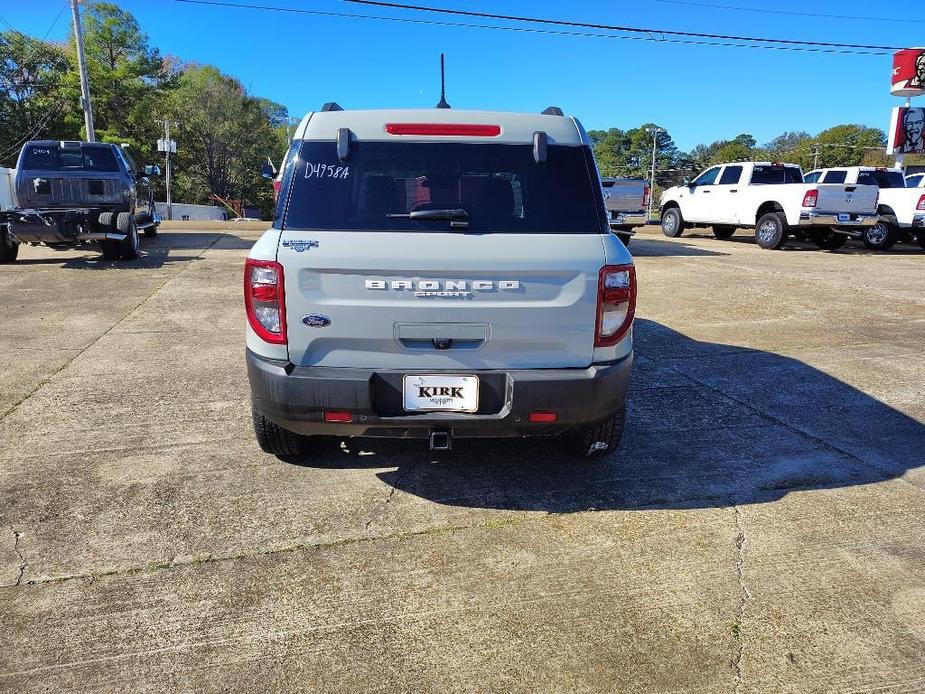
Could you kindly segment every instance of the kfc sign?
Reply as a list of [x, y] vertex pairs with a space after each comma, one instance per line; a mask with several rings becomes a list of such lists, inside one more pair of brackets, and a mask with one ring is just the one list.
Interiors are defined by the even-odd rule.
[[919, 96], [925, 93], [925, 48], [911, 48], [898, 51], [894, 54], [891, 82], [891, 95], [903, 97]]
[[925, 140], [923, 136], [925, 132], [925, 109], [921, 108], [898, 107], [893, 109], [887, 147], [887, 154], [925, 154]]

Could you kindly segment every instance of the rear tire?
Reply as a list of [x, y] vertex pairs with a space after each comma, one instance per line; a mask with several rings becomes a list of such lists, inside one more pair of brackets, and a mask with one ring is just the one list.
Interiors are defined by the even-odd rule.
[[280, 457], [291, 457], [304, 455], [306, 451], [306, 438], [283, 428], [266, 418], [252, 405], [252, 420], [257, 441], [260, 447], [265, 452]]
[[19, 248], [19, 243], [13, 241], [7, 228], [0, 228], [0, 263], [10, 263], [15, 261], [18, 256]]
[[897, 230], [893, 225], [879, 220], [878, 224], [865, 228], [862, 234], [862, 241], [867, 248], [874, 251], [886, 251], [893, 247], [899, 240]]
[[123, 260], [133, 260], [138, 258], [140, 254], [140, 239], [134, 217], [130, 212], [119, 212], [116, 223], [118, 233], [125, 234], [127, 238], [118, 242], [120, 255]]
[[[100, 246], [102, 254], [105, 259], [110, 261], [119, 260], [121, 256], [120, 246], [118, 241], [105, 240], [100, 242]], [[98, 222], [100, 230], [105, 233], [109, 233], [114, 231], [116, 214], [111, 212], [104, 212], [99, 215]]]
[[672, 238], [676, 238], [681, 236], [684, 230], [685, 225], [679, 208], [675, 207], [671, 207], [663, 212], [661, 216], [661, 225], [663, 233], [666, 237]]
[[756, 226], [755, 233], [756, 240], [759, 246], [764, 249], [774, 250], [782, 248], [786, 241], [788, 233], [786, 222], [781, 213], [777, 212], [765, 213], [760, 217]]
[[719, 239], [727, 239], [733, 236], [737, 228], [733, 226], [713, 226], [712, 228], [714, 236]]
[[848, 239], [847, 235], [830, 230], [814, 236], [813, 240], [820, 249], [827, 250], [835, 250], [844, 246]]
[[569, 435], [568, 443], [570, 450], [575, 457], [586, 459], [601, 457], [618, 449], [625, 426], [626, 409], [625, 405], [610, 418], [597, 423], [580, 427]]

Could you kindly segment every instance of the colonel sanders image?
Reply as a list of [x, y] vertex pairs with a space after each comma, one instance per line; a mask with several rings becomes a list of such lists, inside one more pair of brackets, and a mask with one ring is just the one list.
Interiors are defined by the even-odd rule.
[[899, 152], [906, 153], [921, 153], [925, 152], [925, 141], [923, 141], [923, 134], [925, 134], [925, 109], [921, 108], [909, 108], [903, 110], [901, 116], [901, 126], [904, 137], [904, 140]]

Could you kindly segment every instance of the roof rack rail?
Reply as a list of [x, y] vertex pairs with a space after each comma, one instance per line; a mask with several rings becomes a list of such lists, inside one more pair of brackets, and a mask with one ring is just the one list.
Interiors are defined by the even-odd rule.
[[562, 109], [556, 106], [549, 106], [541, 112], [541, 115], [564, 116]]
[[334, 102], [326, 102], [321, 108], [321, 112], [339, 111], [343, 111], [343, 109], [338, 103]]

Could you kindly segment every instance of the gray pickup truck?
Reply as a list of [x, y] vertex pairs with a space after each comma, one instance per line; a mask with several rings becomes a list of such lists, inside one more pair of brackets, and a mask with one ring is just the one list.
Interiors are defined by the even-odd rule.
[[129, 260], [137, 258], [140, 250], [139, 230], [147, 236], [156, 236], [159, 219], [155, 211], [152, 188], [149, 177], [159, 175], [159, 167], [149, 166], [141, 171], [124, 148], [113, 144], [66, 141], [31, 141], [24, 146], [19, 157], [14, 180], [15, 206], [0, 213], [0, 262], [13, 262], [17, 257], [20, 244], [27, 243], [61, 249], [98, 244], [104, 257], [109, 260]]
[[648, 214], [647, 210], [649, 203], [650, 187], [647, 181], [641, 179], [621, 178], [602, 178], [603, 195], [611, 228], [626, 246], [628, 245], [636, 227], [643, 226], [648, 223]]
[[304, 118], [296, 133], [284, 168], [275, 222], [253, 247], [245, 266], [246, 353], [257, 441], [265, 451], [281, 456], [311, 453], [313, 436], [407, 438], [428, 441], [432, 450], [447, 450], [457, 438], [564, 436], [578, 456], [599, 456], [617, 448], [623, 429], [627, 389], [632, 369], [632, 328], [636, 296], [635, 270], [629, 253], [608, 228], [600, 182], [588, 137], [578, 121], [551, 107], [543, 115], [442, 109], [345, 111], [330, 105]]

